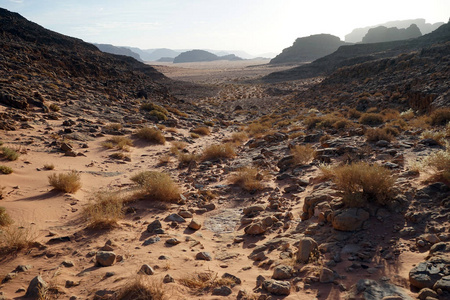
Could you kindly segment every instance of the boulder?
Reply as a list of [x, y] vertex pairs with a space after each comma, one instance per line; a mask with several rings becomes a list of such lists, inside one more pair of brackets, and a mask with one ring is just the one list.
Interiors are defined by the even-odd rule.
[[208, 252], [199, 252], [198, 254], [197, 252], [196, 258], [197, 260], [201, 260], [212, 261], [212, 257], [210, 253]]
[[262, 284], [263, 288], [268, 292], [275, 295], [289, 295], [291, 286], [290, 282], [285, 281], [273, 280], [265, 280]]
[[231, 288], [230, 288], [227, 286], [219, 286], [221, 287], [214, 288], [212, 292], [212, 295], [223, 296], [229, 296], [232, 292]]
[[244, 229], [244, 232], [249, 235], [257, 235], [262, 234], [266, 231], [265, 226], [261, 223], [263, 222], [257, 221], [259, 222], [253, 223], [251, 224]]
[[450, 275], [446, 276], [445, 276], [440, 279], [434, 284], [433, 289], [436, 290], [440, 289], [444, 291], [450, 292]]
[[248, 215], [258, 212], [263, 211], [265, 210], [265, 206], [261, 205], [251, 205], [253, 206], [245, 207], [243, 210], [243, 214], [247, 216]]
[[368, 212], [362, 209], [358, 208], [348, 208], [346, 209], [342, 209], [334, 212], [331, 217], [332, 221], [332, 225], [334, 229], [342, 231], [354, 231], [361, 228], [364, 222], [364, 221], [368, 220], [370, 216]]
[[420, 290], [418, 297], [421, 300], [425, 300], [427, 297], [438, 298], [438, 294], [434, 291], [433, 290], [428, 288], [423, 288], [425, 289]]
[[98, 251], [96, 255], [96, 260], [98, 265], [102, 267], [106, 267], [111, 266], [116, 262], [116, 258], [117, 256], [114, 252], [110, 251]]
[[154, 271], [152, 267], [147, 264], [143, 264], [138, 272], [138, 274], [149, 275], [153, 275], [154, 273]]
[[297, 261], [299, 262], [306, 263], [308, 262], [311, 255], [311, 254], [319, 252], [318, 251], [318, 246], [317, 242], [313, 239], [309, 237], [305, 237], [301, 239], [300, 240], [298, 246], [298, 250], [296, 254]]
[[351, 298], [365, 300], [372, 300], [389, 299], [414, 300], [408, 294], [406, 290], [394, 285], [385, 282], [368, 279], [360, 279], [356, 284], [351, 287], [346, 298], [351, 299]]
[[275, 267], [273, 273], [272, 278], [277, 280], [290, 279], [292, 276], [293, 271], [292, 267], [284, 265], [279, 265]]
[[46, 289], [48, 285], [47, 284], [40, 275], [38, 275], [31, 280], [26, 292], [25, 297], [30, 298], [36, 299], [40, 296], [40, 292], [44, 289]]
[[193, 219], [192, 219], [188, 226], [190, 229], [195, 230], [199, 230], [201, 227], [202, 226], [201, 223]]
[[334, 281], [334, 272], [330, 269], [323, 267], [321, 270], [319, 280], [322, 283], [329, 283]]
[[159, 220], [155, 220], [147, 226], [147, 232], [155, 234], [163, 234], [164, 232], [163, 228], [162, 230], [162, 225], [160, 221]]

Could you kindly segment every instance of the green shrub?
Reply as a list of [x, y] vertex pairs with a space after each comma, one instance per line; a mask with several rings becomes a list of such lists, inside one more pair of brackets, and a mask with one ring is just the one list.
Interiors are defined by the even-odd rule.
[[13, 169], [7, 166], [1, 165], [0, 166], [0, 173], [3, 174], [11, 174], [13, 171]]

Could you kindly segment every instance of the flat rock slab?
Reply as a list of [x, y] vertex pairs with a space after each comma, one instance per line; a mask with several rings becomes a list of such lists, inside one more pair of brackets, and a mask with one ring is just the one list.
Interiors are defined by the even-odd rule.
[[237, 226], [240, 224], [240, 218], [242, 217], [242, 213], [240, 209], [225, 209], [218, 211], [218, 213], [206, 219], [204, 223], [204, 228], [213, 232], [218, 233], [230, 233], [235, 231]]

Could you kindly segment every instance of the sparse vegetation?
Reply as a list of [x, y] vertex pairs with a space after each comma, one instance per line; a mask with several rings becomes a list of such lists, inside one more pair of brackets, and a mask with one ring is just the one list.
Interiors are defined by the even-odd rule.
[[200, 135], [210, 135], [211, 132], [210, 131], [208, 127], [200, 126], [202, 127], [199, 127], [192, 129], [192, 132]]
[[103, 128], [107, 131], [118, 131], [122, 129], [123, 128], [122, 124], [118, 123], [110, 123], [112, 124], [108, 124]]
[[9, 215], [6, 211], [5, 207], [0, 207], [0, 227], [7, 226], [13, 223], [13, 221]]
[[423, 131], [420, 137], [423, 139], [432, 139], [439, 143], [440, 145], [444, 145], [446, 140], [447, 132], [443, 130], [439, 131], [430, 130], [426, 130], [424, 131]]
[[363, 113], [359, 119], [359, 122], [362, 124], [371, 126], [375, 126], [383, 124], [384, 120], [383, 116], [381, 114], [377, 113]]
[[266, 176], [265, 172], [263, 172], [253, 167], [245, 167], [240, 169], [234, 174], [232, 174], [230, 178], [230, 182], [239, 186], [245, 190], [252, 192], [258, 191], [263, 189], [264, 187], [263, 181]]
[[447, 182], [450, 182], [450, 151], [448, 147], [446, 150], [440, 150], [430, 154], [430, 155], [423, 159], [421, 163], [423, 169], [427, 171], [432, 173], [432, 177], [437, 180], [441, 179]]
[[48, 163], [50, 164], [44, 164], [43, 168], [46, 170], [54, 170], [55, 167], [54, 164]]
[[10, 161], [14, 161], [18, 159], [20, 155], [20, 153], [16, 150], [13, 149], [9, 147], [3, 146], [4, 147], [0, 147], [0, 155]]
[[209, 290], [219, 286], [232, 286], [236, 283], [230, 278], [220, 278], [216, 272], [210, 271], [199, 273], [193, 274], [189, 274], [179, 279], [180, 284], [184, 285], [192, 290], [200, 291]]
[[150, 197], [151, 200], [159, 201], [164, 202], [177, 202], [180, 197], [180, 188], [172, 179], [168, 174], [154, 171], [143, 171], [133, 176], [131, 180], [137, 184], [142, 188], [142, 196]]
[[387, 129], [388, 128], [375, 128], [373, 129], [371, 128], [366, 131], [365, 135], [368, 142], [376, 142], [382, 140], [388, 141], [392, 141], [394, 137]]
[[0, 174], [11, 174], [13, 171], [14, 170], [10, 167], [2, 165], [0, 165]]
[[166, 141], [164, 136], [161, 131], [155, 128], [147, 127], [145, 127], [140, 129], [136, 132], [136, 136], [141, 139], [145, 140], [145, 141], [164, 145]]
[[61, 108], [56, 104], [52, 103], [51, 105], [50, 103], [49, 109], [52, 111], [56, 112], [60, 111]]
[[141, 275], [135, 278], [120, 289], [115, 299], [120, 300], [168, 300], [169, 298], [165, 289], [162, 284], [150, 279], [146, 276]]
[[296, 145], [290, 150], [292, 157], [293, 155], [293, 162], [297, 165], [301, 165], [309, 163], [314, 157], [315, 155], [315, 149], [309, 145]]
[[447, 108], [440, 108], [433, 111], [430, 116], [431, 118], [431, 125], [435, 126], [438, 125], [446, 125], [449, 121], [450, 123], [450, 108], [446, 107]]
[[129, 151], [129, 147], [133, 146], [133, 143], [131, 139], [127, 137], [121, 136], [115, 136], [108, 139], [104, 142], [103, 141], [102, 146], [108, 149], [111, 149], [116, 148], [122, 150]]
[[124, 197], [121, 193], [117, 192], [103, 192], [105, 191], [96, 193], [93, 200], [84, 208], [83, 213], [85, 218], [88, 223], [88, 228], [103, 228], [101, 229], [111, 228], [117, 225], [118, 220], [120, 220], [123, 216], [123, 209]]
[[55, 188], [57, 190], [59, 190], [68, 193], [74, 193], [80, 189], [81, 187], [81, 179], [79, 173], [73, 170], [67, 173], [55, 174], [53, 174], [48, 176], [49, 182], [49, 184]]
[[204, 149], [202, 157], [203, 160], [211, 160], [228, 158], [232, 158], [236, 156], [236, 154], [234, 146], [230, 143], [225, 143], [223, 144], [215, 144], [211, 145]]
[[5, 254], [16, 252], [29, 247], [31, 247], [36, 237], [36, 234], [32, 228], [28, 226], [12, 225], [4, 226], [0, 232], [0, 253]]
[[331, 168], [323, 168], [322, 172], [331, 178], [343, 195], [343, 200], [346, 206], [351, 207], [359, 207], [363, 206], [368, 202], [375, 202], [382, 205], [387, 204], [391, 197], [391, 193], [395, 180], [391, 173], [389, 170], [378, 165], [372, 165], [365, 162], [359, 162], [348, 165], [344, 165]]

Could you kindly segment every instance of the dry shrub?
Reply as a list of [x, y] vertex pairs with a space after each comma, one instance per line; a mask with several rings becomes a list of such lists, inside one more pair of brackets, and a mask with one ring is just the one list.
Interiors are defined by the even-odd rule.
[[191, 138], [192, 138], [196, 139], [200, 137], [200, 135], [196, 133], [191, 132], [190, 134]]
[[198, 154], [192, 153], [181, 153], [181, 151], [178, 155], [178, 159], [181, 164], [183, 165], [187, 165], [194, 161], [198, 161], [200, 160], [200, 156]]
[[[118, 149], [123, 150], [127, 150], [128, 152], [129, 148], [127, 147], [133, 146], [133, 143], [131, 139], [127, 137], [119, 136], [114, 136], [114, 137], [107, 139], [106, 142], [101, 145], [105, 146], [106, 148], [110, 148], [110, 149], [115, 147]], [[108, 145], [112, 143], [113, 147], [108, 147], [104, 145], [106, 145], [110, 146]]]
[[315, 155], [315, 150], [312, 146], [308, 145], [296, 145], [290, 150], [292, 157], [293, 155], [293, 160], [294, 164], [299, 165], [307, 164], [307, 163], [311, 162]]
[[412, 119], [408, 122], [410, 127], [413, 129], [422, 128], [422, 129], [429, 128], [430, 126], [431, 121], [431, 117], [430, 117], [426, 115], [422, 115]]
[[352, 109], [349, 109], [348, 113], [348, 117], [354, 119], [358, 119], [360, 118], [362, 113], [354, 108], [350, 108]]
[[246, 132], [240, 131], [242, 132], [235, 132], [228, 138], [223, 140], [226, 142], [231, 142], [237, 144], [241, 144], [248, 139], [248, 135]]
[[108, 156], [112, 159], [121, 160], [130, 160], [130, 157], [127, 155], [121, 152], [115, 152], [117, 153], [113, 153], [110, 155]]
[[421, 164], [422, 168], [432, 173], [433, 178], [437, 180], [443, 180], [449, 183], [450, 179], [450, 149], [448, 148], [445, 150], [440, 150], [436, 152], [430, 154], [428, 157], [424, 158]]
[[178, 116], [184, 117], [188, 117], [188, 114], [184, 112], [182, 112], [176, 108], [170, 107], [166, 105], [167, 106], [164, 106], [167, 110], [174, 114]]
[[51, 163], [47, 164], [44, 164], [43, 168], [46, 170], [53, 170], [55, 168], [54, 164], [50, 164]]
[[211, 145], [204, 149], [202, 157], [203, 160], [212, 160], [226, 158], [232, 158], [236, 156], [236, 154], [234, 146], [230, 143], [225, 143], [223, 144], [215, 144]]
[[264, 189], [263, 181], [266, 176], [265, 172], [262, 172], [256, 168], [252, 167], [245, 167], [240, 169], [234, 174], [232, 174], [230, 178], [230, 182], [239, 186], [247, 191], [253, 192]]
[[177, 149], [178, 150], [182, 150], [186, 148], [187, 144], [186, 142], [178, 141], [172, 141], [171, 143], [173, 148]]
[[164, 173], [153, 171], [143, 171], [133, 176], [131, 180], [139, 185], [142, 189], [142, 195], [146, 196], [151, 198], [151, 200], [166, 202], [177, 202], [180, 198], [180, 187], [172, 179], [169, 175]]
[[104, 126], [104, 129], [107, 131], [118, 131], [122, 129], [123, 128], [122, 124], [118, 123], [111, 123]]
[[0, 156], [4, 157], [5, 158], [10, 161], [14, 161], [18, 159], [20, 155], [20, 153], [16, 150], [9, 147], [1, 147], [0, 150]]
[[11, 174], [13, 171], [14, 170], [10, 167], [2, 165], [0, 165], [0, 174]]
[[136, 136], [141, 139], [145, 140], [145, 141], [164, 145], [166, 141], [164, 136], [161, 131], [155, 128], [147, 127], [139, 129], [136, 133]]
[[427, 139], [429, 138], [434, 140], [440, 144], [440, 145], [444, 145], [446, 140], [447, 132], [443, 130], [440, 131], [426, 130], [419, 136], [423, 139]]
[[365, 134], [366, 138], [368, 142], [376, 142], [380, 140], [392, 141], [394, 137], [386, 128], [377, 128], [373, 129], [368, 129]]
[[375, 126], [383, 124], [384, 120], [382, 115], [378, 113], [363, 113], [359, 119], [359, 122], [362, 124], [371, 126]]
[[201, 126], [203, 127], [198, 127], [191, 130], [194, 133], [201, 135], [210, 135], [211, 132], [210, 131], [208, 127], [207, 127]]
[[398, 119], [400, 116], [400, 112], [398, 110], [390, 108], [386, 109], [384, 109], [380, 112], [383, 116], [385, 120], [389, 120]]
[[123, 205], [125, 200], [124, 196], [120, 193], [116, 192], [99, 192], [95, 194], [95, 195], [93, 200], [89, 202], [87, 206], [83, 209], [83, 215], [87, 222], [89, 228], [102, 228], [104, 229], [111, 228], [117, 225], [117, 223], [123, 216]]
[[446, 107], [447, 108], [440, 108], [433, 111], [430, 116], [431, 118], [431, 125], [435, 126], [438, 125], [446, 125], [449, 121], [450, 123], [450, 108]]
[[162, 283], [151, 280], [147, 276], [141, 275], [143, 276], [138, 276], [119, 290], [115, 299], [120, 300], [164, 300], [169, 299], [167, 293], [162, 284]]
[[31, 227], [27, 226], [22, 226], [10, 225], [2, 228], [0, 232], [0, 253], [6, 254], [16, 252], [28, 248], [32, 246], [37, 235]]
[[345, 165], [334, 167], [331, 171], [333, 181], [341, 191], [343, 195], [343, 200], [346, 206], [353, 207], [363, 206], [368, 201], [377, 203], [383, 205], [387, 204], [390, 199], [393, 186], [395, 182], [395, 178], [392, 176], [391, 171], [378, 165], [371, 165], [365, 162], [359, 162], [348, 165]]
[[55, 188], [57, 190], [59, 190], [68, 193], [74, 193], [80, 189], [81, 187], [80, 174], [73, 170], [67, 173], [55, 174], [53, 174], [48, 176], [49, 182], [49, 184]]
[[221, 286], [234, 286], [235, 282], [230, 278], [219, 278], [217, 272], [209, 271], [199, 273], [191, 274], [187, 274], [186, 276], [179, 279], [178, 282], [183, 285], [193, 290], [201, 291], [208, 290]]
[[318, 128], [325, 129], [329, 128], [342, 129], [347, 128], [354, 127], [354, 123], [351, 121], [343, 117], [339, 114], [328, 114], [323, 116], [310, 116], [303, 120], [303, 124], [304, 123], [308, 129]]
[[268, 124], [255, 122], [250, 124], [249, 124], [245, 130], [249, 135], [253, 137], [254, 136], [259, 134], [263, 134], [270, 130], [271, 128], [272, 127]]
[[51, 105], [50, 103], [49, 109], [55, 112], [56, 112], [60, 111], [60, 107], [56, 104], [52, 103]]
[[7, 210], [3, 207], [0, 207], [0, 227], [5, 226], [7, 226], [13, 223], [13, 221], [6, 211]]

